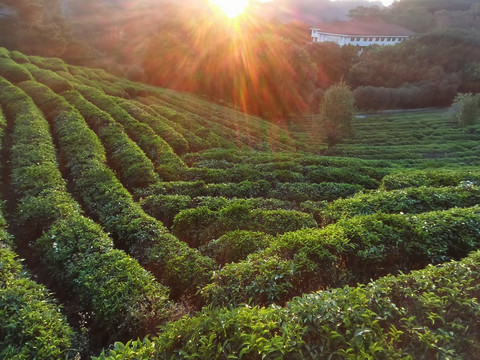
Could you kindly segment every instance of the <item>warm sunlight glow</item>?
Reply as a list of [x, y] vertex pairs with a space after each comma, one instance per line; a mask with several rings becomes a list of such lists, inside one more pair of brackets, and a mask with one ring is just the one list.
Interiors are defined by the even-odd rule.
[[248, 0], [211, 0], [213, 4], [219, 7], [228, 17], [233, 18], [239, 15], [244, 11], [248, 4]]

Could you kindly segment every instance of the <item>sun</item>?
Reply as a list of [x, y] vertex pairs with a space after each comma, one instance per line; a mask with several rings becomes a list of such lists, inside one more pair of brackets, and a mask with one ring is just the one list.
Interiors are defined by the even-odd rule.
[[211, 2], [219, 8], [230, 18], [234, 18], [243, 13], [248, 4], [248, 0], [211, 0]]

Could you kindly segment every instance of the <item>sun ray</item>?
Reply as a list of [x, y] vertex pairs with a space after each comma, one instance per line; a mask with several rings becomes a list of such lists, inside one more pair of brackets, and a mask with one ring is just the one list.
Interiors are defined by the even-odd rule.
[[248, 0], [211, 0], [211, 2], [221, 10], [230, 18], [234, 18], [242, 14], [248, 5]]

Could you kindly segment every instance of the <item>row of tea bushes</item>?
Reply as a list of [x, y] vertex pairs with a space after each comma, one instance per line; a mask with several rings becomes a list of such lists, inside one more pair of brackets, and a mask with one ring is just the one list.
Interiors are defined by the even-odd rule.
[[217, 211], [233, 203], [238, 203], [247, 204], [255, 209], [274, 210], [280, 209], [289, 210], [298, 210], [298, 208], [294, 203], [275, 199], [258, 198], [238, 199], [228, 199], [224, 197], [213, 197], [209, 196], [191, 197], [187, 195], [152, 195], [141, 199], [139, 202], [145, 212], [151, 216], [159, 220], [170, 228], [176, 215], [183, 210], [196, 208], [204, 206], [211, 210]]
[[381, 183], [381, 188], [386, 190], [401, 189], [411, 187], [419, 187], [424, 186], [437, 187], [456, 186], [461, 185], [462, 182], [470, 182], [477, 185], [480, 185], [480, 171], [476, 170], [452, 169], [447, 169], [445, 170], [439, 169], [433, 170], [406, 170], [393, 173], [384, 177]]
[[117, 103], [134, 118], [141, 123], [144, 123], [151, 127], [156, 133], [170, 145], [175, 153], [180, 156], [188, 152], [189, 148], [188, 143], [183, 136], [166, 123], [164, 118], [160, 116], [154, 116], [149, 112], [149, 108], [139, 102], [126, 101], [122, 99], [117, 99]]
[[233, 183], [208, 184], [203, 181], [192, 181], [160, 182], [146, 189], [140, 189], [136, 192], [138, 196], [160, 195], [187, 195], [192, 197], [207, 196], [233, 198], [256, 198], [261, 197], [278, 199], [292, 202], [317, 201], [331, 201], [341, 198], [351, 196], [365, 189], [362, 186], [349, 184], [335, 183], [322, 183], [318, 184], [300, 183], [284, 183], [272, 184], [265, 180], [259, 180], [257, 181], [245, 181]]
[[455, 207], [470, 207], [476, 205], [480, 205], [480, 186], [471, 184], [464, 184], [464, 185], [453, 187], [415, 187], [389, 191], [379, 191], [367, 193], [360, 193], [346, 199], [339, 199], [333, 202], [321, 205], [315, 213], [317, 220], [324, 225], [330, 224], [343, 218], [347, 218], [360, 215], [366, 215], [378, 213], [419, 213], [438, 210], [445, 210]]
[[187, 166], [182, 161], [173, 151], [172, 148], [147, 125], [136, 120], [117, 104], [114, 99], [109, 97], [102, 92], [96, 89], [87, 87], [82, 87], [78, 90], [86, 99], [107, 113], [124, 127], [125, 130], [132, 140], [136, 142], [139, 146], [152, 161], [158, 174], [165, 180], [173, 180], [178, 179], [178, 173]]
[[[54, 359], [66, 356], [72, 344], [73, 331], [67, 324], [65, 317], [60, 313], [59, 307], [44, 287], [32, 281], [14, 252], [9, 248], [13, 244], [13, 240], [6, 230], [7, 225], [3, 215], [3, 202], [0, 202], [0, 358], [5, 359], [15, 358], [19, 360], [36, 358], [37, 359]], [[0, 106], [0, 153], [3, 147], [5, 131], [7, 123]], [[0, 162], [0, 173], [2, 167], [3, 162]]]
[[456, 208], [444, 211], [431, 212], [415, 215], [380, 214], [356, 217], [333, 224], [321, 229], [306, 229], [278, 236], [266, 249], [251, 255], [245, 260], [238, 263], [228, 264], [219, 271], [215, 273], [211, 283], [201, 290], [207, 301], [215, 306], [251, 302], [258, 304], [282, 303], [295, 296], [318, 289], [349, 283], [363, 282], [391, 273], [424, 267], [428, 264], [461, 258], [480, 246], [480, 206], [462, 209]]
[[73, 330], [69, 327], [65, 318], [61, 313], [58, 305], [49, 293], [46, 288], [32, 281], [14, 252], [8, 247], [9, 237], [4, 229], [5, 225], [3, 218], [0, 213], [0, 358], [24, 360], [32, 359], [45, 360], [66, 358], [72, 346]]
[[135, 142], [130, 139], [121, 125], [115, 122], [109, 114], [101, 110], [83, 98], [78, 92], [71, 91], [62, 94], [65, 99], [78, 110], [88, 124], [96, 133], [102, 142], [105, 148], [109, 162], [117, 173], [123, 184], [129, 189], [133, 189], [139, 187], [145, 187], [158, 181], [158, 177], [155, 172], [153, 164]]
[[271, 210], [253, 209], [248, 203], [234, 202], [217, 211], [209, 209], [207, 206], [201, 206], [194, 209], [189, 209], [181, 211], [174, 217], [172, 229], [173, 233], [193, 247], [198, 247], [213, 239], [215, 239], [230, 231], [237, 230], [245, 230], [258, 231], [269, 234], [274, 235], [306, 228], [316, 227], [317, 224], [312, 215], [292, 210]]
[[171, 287], [172, 293], [175, 297], [187, 292], [194, 292], [197, 286], [205, 282], [209, 275], [213, 264], [212, 260], [204, 257], [197, 251], [177, 239], [159, 222], [145, 214], [139, 205], [133, 201], [132, 197], [106, 165], [104, 150], [99, 140], [76, 109], [46, 87], [37, 83], [28, 82], [20, 84], [48, 116], [52, 122], [61, 153], [71, 174], [75, 188], [88, 209], [100, 222], [107, 231], [111, 232], [119, 247], [125, 249], [156, 275], [163, 284]]
[[[159, 323], [166, 318], [171, 306], [168, 301], [168, 290], [156, 282], [151, 274], [147, 273], [138, 263], [120, 250], [114, 250], [112, 241], [97, 224], [81, 215], [78, 205], [67, 192], [65, 183], [58, 168], [49, 126], [42, 114], [25, 93], [5, 80], [0, 81], [0, 100], [13, 126], [11, 156], [11, 186], [18, 204], [15, 219], [22, 236], [26, 236], [47, 269], [50, 276], [58, 283], [58, 287], [65, 297], [76, 300], [72, 303], [74, 312], [87, 312], [92, 314], [91, 327], [97, 331], [96, 337], [100, 344], [104, 343], [98, 333], [103, 333], [110, 340], [114, 338], [136, 336], [152, 329], [147, 326]], [[44, 233], [40, 238], [35, 239], [40, 232]]]
[[438, 266], [431, 266], [406, 274], [385, 277], [365, 285], [332, 289], [302, 296], [294, 299], [283, 308], [275, 307], [264, 308], [245, 306], [234, 308], [206, 308], [193, 317], [186, 317], [162, 327], [158, 336], [151, 340], [133, 341], [126, 344], [116, 343], [114, 349], [93, 359], [100, 360], [135, 359], [139, 360], [184, 358], [195, 359], [250, 358], [277, 359], [402, 359], [453, 358], [475, 360], [480, 353], [480, 334], [478, 326], [480, 307], [476, 298], [480, 288], [480, 253], [476, 252], [461, 261], [456, 261]]

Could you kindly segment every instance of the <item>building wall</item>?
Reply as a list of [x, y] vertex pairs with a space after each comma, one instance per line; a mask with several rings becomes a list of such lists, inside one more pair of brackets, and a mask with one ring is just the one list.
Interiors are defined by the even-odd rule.
[[318, 30], [312, 29], [312, 34], [313, 42], [332, 42], [336, 43], [340, 46], [349, 45], [363, 46], [376, 45], [393, 45], [403, 41], [409, 37], [407, 36], [360, 36], [333, 34], [319, 32]]

